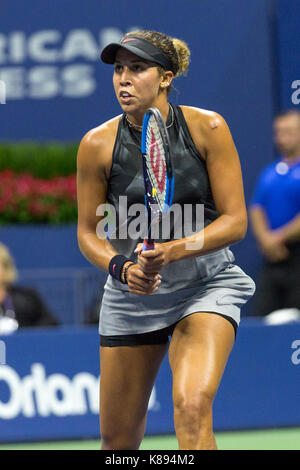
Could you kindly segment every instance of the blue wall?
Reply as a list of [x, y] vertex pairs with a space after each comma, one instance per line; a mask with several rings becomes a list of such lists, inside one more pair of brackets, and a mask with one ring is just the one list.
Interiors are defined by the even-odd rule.
[[279, 98], [280, 108], [284, 110], [292, 108], [300, 108], [300, 62], [299, 58], [300, 50], [300, 31], [299, 27], [300, 15], [300, 2], [297, 0], [290, 0], [287, 2], [283, 0], [277, 0], [278, 8], [278, 20], [277, 24], [278, 40], [278, 59], [280, 75], [279, 76], [280, 89]]
[[[164, 31], [169, 34], [184, 39], [192, 50], [192, 60], [188, 76], [179, 78], [171, 99], [174, 104], [185, 104], [215, 110], [224, 116], [228, 123], [239, 152], [243, 171], [246, 200], [248, 204], [259, 171], [273, 158], [271, 127], [273, 112], [276, 69], [273, 62], [274, 42], [274, 2], [270, 0], [253, 0], [247, 3], [236, 0], [213, 3], [209, 0], [195, 0], [164, 2], [157, 0], [142, 5], [136, 0], [130, 3], [120, 0], [103, 1], [91, 0], [84, 2], [67, 0], [53, 1], [45, 0], [42, 4], [37, 0], [21, 3], [17, 0], [3, 0], [0, 7], [1, 22], [0, 37], [0, 79], [7, 81], [7, 105], [0, 105], [0, 140], [15, 140], [30, 139], [42, 141], [56, 140], [79, 141], [88, 130], [121, 112], [111, 85], [112, 68], [99, 62], [99, 51], [109, 41], [136, 27]], [[57, 240], [55, 231], [51, 231], [53, 241], [46, 252], [42, 254], [43, 243], [37, 245], [31, 252], [31, 266], [46, 267], [55, 263], [58, 257], [55, 253], [67, 251], [59, 260], [67, 266], [86, 264], [71, 238], [69, 247], [64, 238]], [[250, 231], [245, 240], [233, 248], [239, 264], [251, 275], [255, 275], [258, 266], [256, 246]], [[28, 252], [17, 247], [19, 267], [30, 264]], [[40, 235], [33, 234], [43, 241], [44, 229]], [[54, 255], [49, 257], [49, 251], [53, 246]], [[2, 231], [3, 241], [9, 236]]]
[[58, 268], [77, 268], [90, 266], [89, 262], [84, 258], [79, 249], [77, 239], [77, 232], [76, 225], [72, 224], [64, 226], [30, 225], [19, 225], [4, 227], [0, 227], [0, 240], [9, 247], [14, 256], [19, 269]]
[[[98, 353], [99, 339], [96, 327], [84, 329], [65, 328], [55, 331], [22, 331], [0, 339], [6, 350], [6, 365], [0, 365], [0, 442], [76, 438], [99, 437], [98, 403], [99, 371]], [[281, 326], [267, 326], [253, 322], [243, 324], [239, 330], [235, 347], [229, 359], [214, 405], [214, 427], [216, 431], [300, 425], [299, 391], [300, 345], [300, 326], [296, 324]], [[166, 357], [159, 372], [149, 404], [147, 426], [147, 434], [174, 433], [172, 395], [172, 381], [170, 368]]]

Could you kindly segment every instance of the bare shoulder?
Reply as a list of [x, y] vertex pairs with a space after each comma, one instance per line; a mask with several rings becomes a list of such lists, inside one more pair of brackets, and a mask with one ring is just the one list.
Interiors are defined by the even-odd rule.
[[220, 138], [230, 131], [229, 130], [226, 121], [220, 114], [214, 111], [188, 106], [180, 106], [182, 111], [194, 143], [204, 159], [206, 159], [210, 142], [220, 137]]
[[80, 143], [77, 158], [77, 166], [86, 168], [92, 166], [93, 168], [98, 167], [109, 169], [112, 161], [112, 154], [119, 124], [120, 116], [117, 116], [92, 129], [85, 134]]
[[218, 128], [227, 127], [225, 119], [218, 113], [214, 111], [205, 109], [188, 106], [180, 106], [187, 122], [189, 124], [200, 126], [203, 131], [210, 131]]

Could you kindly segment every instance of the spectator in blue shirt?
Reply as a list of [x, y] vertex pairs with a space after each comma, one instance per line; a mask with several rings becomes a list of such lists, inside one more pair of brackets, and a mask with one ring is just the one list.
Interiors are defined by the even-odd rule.
[[264, 316], [275, 310], [286, 308], [300, 308], [300, 110], [290, 110], [277, 116], [274, 122], [274, 142], [278, 149], [280, 157], [266, 167], [259, 177], [250, 206], [250, 220], [253, 232], [256, 238], [258, 246], [263, 256], [264, 263], [260, 277], [257, 282], [257, 290], [254, 300], [254, 316]]

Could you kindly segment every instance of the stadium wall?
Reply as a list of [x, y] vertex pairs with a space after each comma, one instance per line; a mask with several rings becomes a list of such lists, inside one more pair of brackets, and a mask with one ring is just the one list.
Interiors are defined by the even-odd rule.
[[[67, 327], [57, 331], [45, 330], [36, 331], [32, 330], [20, 331], [13, 335], [0, 337], [0, 442], [18, 442], [99, 437], [98, 399], [100, 370], [98, 358], [99, 336], [95, 327], [81, 328], [73, 328]], [[300, 425], [299, 390], [300, 344], [300, 328], [298, 324], [267, 326], [250, 320], [240, 327], [235, 345], [223, 377], [214, 405], [214, 427], [216, 431], [266, 428]], [[170, 368], [166, 357], [163, 363], [150, 398], [146, 435], [174, 433], [172, 395], [172, 382]]]

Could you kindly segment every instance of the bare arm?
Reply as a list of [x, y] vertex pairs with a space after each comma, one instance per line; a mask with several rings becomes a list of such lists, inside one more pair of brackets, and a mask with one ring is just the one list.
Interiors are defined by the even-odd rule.
[[263, 255], [271, 262], [277, 262], [282, 260], [288, 257], [289, 253], [287, 248], [284, 243], [283, 237], [276, 231], [272, 231], [269, 225], [264, 209], [260, 205], [255, 205], [251, 207], [249, 212], [250, 216], [251, 227], [258, 244], [258, 246]]
[[261, 243], [264, 238], [270, 230], [270, 228], [265, 212], [262, 207], [261, 207], [257, 205], [256, 206], [252, 206], [249, 211], [251, 226], [254, 235], [259, 244]]
[[279, 229], [277, 231], [278, 233], [281, 237], [283, 241], [287, 243], [291, 242], [300, 241], [300, 214], [296, 215], [291, 221], [283, 226]]
[[117, 254], [117, 253], [107, 239], [101, 239], [97, 237], [96, 230], [97, 223], [101, 220], [96, 214], [97, 207], [106, 202], [107, 180], [107, 171], [109, 167], [109, 163], [105, 155], [109, 153], [109, 148], [104, 141], [104, 135], [96, 131], [90, 131], [82, 140], [78, 151], [77, 162], [77, 183], [78, 205], [78, 239], [79, 247], [82, 253], [93, 265], [106, 271], [108, 270], [110, 259]]

